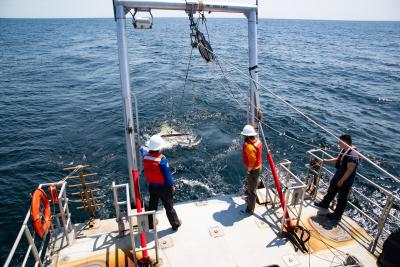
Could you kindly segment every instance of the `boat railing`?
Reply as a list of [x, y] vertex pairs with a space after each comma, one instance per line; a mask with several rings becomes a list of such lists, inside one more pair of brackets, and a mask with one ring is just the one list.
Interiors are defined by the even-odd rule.
[[[279, 177], [282, 189], [284, 193], [286, 202], [283, 208], [283, 214], [288, 214], [285, 212], [289, 211], [290, 214], [296, 214], [296, 225], [299, 225], [303, 206], [306, 184], [296, 175], [290, 170], [291, 164], [290, 160], [284, 160], [279, 163], [280, 173]], [[266, 188], [266, 197], [270, 204], [275, 208], [275, 204], [278, 204], [279, 200], [278, 192], [275, 187], [268, 183], [265, 177], [261, 176], [263, 183]], [[283, 232], [287, 220], [292, 220], [293, 217], [287, 218], [283, 215], [281, 219], [280, 232]]]
[[[123, 233], [124, 221], [128, 223], [130, 231], [129, 230], [130, 236], [131, 244], [133, 252], [133, 256], [136, 266], [138, 265], [136, 254], [137, 253], [142, 251], [154, 249], [156, 256], [156, 264], [159, 260], [158, 248], [159, 249], [157, 229], [156, 211], [147, 211], [138, 213], [136, 210], [131, 208], [131, 204], [129, 191], [129, 187], [128, 183], [116, 185], [114, 181], [112, 184], [112, 188], [114, 199], [113, 201], [116, 214], [116, 219], [118, 223], [120, 235], [124, 234]], [[135, 234], [153, 234], [154, 244], [155, 245], [137, 248], [136, 249], [135, 239]], [[125, 201], [119, 201], [119, 196], [118, 189], [125, 189]], [[119, 206], [126, 206], [126, 217], [122, 216], [122, 213]], [[152, 216], [153, 222], [153, 229], [150, 229], [149, 224], [149, 216]], [[137, 229], [132, 228], [137, 225]]]
[[[287, 209], [288, 210], [297, 215], [296, 220], [296, 225], [299, 225], [300, 220], [303, 207], [304, 197], [305, 193], [306, 185], [301, 179], [290, 170], [291, 164], [290, 160], [285, 160], [281, 162], [280, 161], [279, 165], [281, 169], [281, 182], [283, 182], [286, 203], [285, 204], [283, 214], [286, 214]], [[282, 217], [281, 233], [284, 229], [285, 223], [285, 216]], [[276, 193], [275, 196], [276, 199]], [[291, 218], [288, 219], [291, 220]]]
[[[29, 244], [24, 254], [23, 260], [21, 264], [22, 267], [26, 266], [31, 255], [34, 259], [34, 266], [44, 266], [44, 262], [50, 259], [45, 259], [47, 248], [54, 248], [55, 243], [57, 242], [57, 237], [59, 233], [62, 233], [61, 238], [66, 240], [67, 244], [70, 245], [72, 241], [69, 234], [72, 230], [71, 214], [70, 213], [68, 204], [69, 200], [66, 193], [67, 187], [67, 182], [64, 180], [54, 183], [49, 183], [39, 184], [38, 189], [50, 186], [55, 186], [58, 190], [58, 199], [57, 203], [49, 200], [54, 212], [51, 217], [52, 224], [50, 229], [43, 238], [39, 241], [34, 231], [29, 227], [30, 215], [30, 209], [27, 213], [12, 248], [9, 253], [4, 266], [7, 267], [15, 264], [11, 264], [17, 250], [20, 246], [24, 235], [26, 240]], [[48, 242], [45, 241], [49, 238]], [[56, 214], [56, 210], [58, 210]]]
[[[375, 252], [378, 244], [382, 239], [382, 234], [384, 233], [388, 235], [390, 234], [389, 226], [390, 222], [400, 225], [400, 218], [394, 214], [396, 213], [394, 204], [400, 205], [400, 200], [399, 196], [393, 194], [393, 193], [372, 181], [361, 173], [357, 172], [356, 177], [371, 186], [373, 190], [381, 192], [385, 197], [384, 203], [380, 204], [374, 199], [368, 197], [358, 189], [353, 187], [352, 190], [353, 197], [358, 200], [361, 200], [366, 203], [371, 207], [375, 207], [380, 210], [380, 214], [377, 214], [376, 218], [372, 218], [371, 214], [371, 210], [367, 211], [350, 200], [348, 202], [350, 206], [356, 210], [374, 226], [375, 230], [369, 249], [373, 253]], [[327, 189], [330, 183], [322, 179], [330, 174], [330, 178], [334, 173], [323, 165], [323, 159], [332, 159], [334, 157], [322, 149], [313, 149], [306, 152], [309, 156], [309, 162], [306, 164], [307, 172], [305, 181], [307, 185], [307, 188], [314, 188], [314, 190], [310, 190], [311, 194], [315, 200], [317, 193], [321, 187]], [[316, 160], [318, 164], [314, 164]]]

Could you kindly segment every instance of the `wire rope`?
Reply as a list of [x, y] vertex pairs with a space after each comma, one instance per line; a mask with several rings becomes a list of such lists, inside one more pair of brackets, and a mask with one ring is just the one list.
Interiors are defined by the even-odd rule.
[[[273, 96], [295, 111], [300, 115], [304, 117], [309, 122], [313, 124], [320, 129], [332, 137], [339, 142], [349, 147], [349, 146], [338, 137], [330, 130], [320, 124], [312, 118], [306, 114], [298, 108], [291, 104], [280, 96], [273, 92], [273, 91], [254, 79], [249, 75], [245, 73], [240, 69], [233, 64], [226, 60], [221, 60], [230, 66], [237, 71], [243, 76], [249, 79], [255, 83], [260, 87], [264, 89]], [[381, 167], [358, 151], [356, 150], [352, 150], [362, 158], [396, 182], [400, 184], [400, 179], [399, 179]], [[209, 50], [209, 52], [214, 54], [215, 60], [219, 62], [219, 57], [213, 51]], [[257, 109], [260, 111], [262, 110], [259, 108]]]
[[[277, 134], [278, 136], [289, 139], [296, 142], [315, 149], [321, 149], [327, 152], [334, 153], [332, 154], [336, 154], [339, 153], [335, 150], [328, 149], [326, 146], [322, 147], [311, 143], [308, 143], [304, 141], [294, 137], [287, 135], [284, 131], [280, 131], [273, 127], [269, 124], [265, 122], [261, 121], [262, 125], [263, 125], [271, 130]], [[235, 95], [232, 91], [232, 89], [229, 85], [232, 82], [228, 76], [226, 71], [223, 70], [221, 65], [219, 63], [218, 59], [216, 58], [215, 62], [220, 68], [222, 75], [228, 84], [228, 89], [226, 87], [223, 83], [219, 82], [219, 83], [231, 96], [234, 101], [239, 105], [239, 109], [240, 109], [246, 112], [248, 110], [247, 109], [240, 107], [242, 104], [237, 100]], [[381, 163], [394, 164], [400, 164], [400, 162], [392, 161], [381, 159], [376, 159], [373, 161], [377, 164]], [[235, 82], [232, 83], [236, 83], [235, 87], [240, 89], [240, 86]], [[246, 94], [245, 97], [249, 103], [249, 98]], [[207, 65], [210, 66], [214, 66], [212, 65]], [[242, 93], [243, 97], [244, 93]]]

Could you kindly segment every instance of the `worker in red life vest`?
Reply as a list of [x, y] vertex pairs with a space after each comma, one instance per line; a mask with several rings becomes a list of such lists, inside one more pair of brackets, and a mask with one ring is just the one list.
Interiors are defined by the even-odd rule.
[[[173, 195], [175, 191], [174, 182], [169, 167], [167, 159], [160, 151], [164, 146], [165, 142], [159, 135], [153, 135], [150, 139], [148, 145], [149, 152], [143, 146], [140, 150], [143, 157], [144, 163], [144, 171], [146, 178], [146, 180], [149, 184], [149, 191], [150, 195], [149, 210], [157, 210], [159, 200], [160, 198], [166, 211], [167, 216], [173, 230], [175, 231], [180, 227], [181, 223], [173, 206]], [[151, 217], [150, 218], [149, 222], [151, 228], [153, 224]]]
[[251, 214], [254, 212], [256, 197], [256, 191], [260, 181], [260, 177], [259, 179], [262, 163], [262, 146], [261, 142], [257, 138], [257, 134], [254, 128], [250, 125], [246, 125], [241, 133], [244, 137], [244, 142], [242, 148], [242, 152], [243, 162], [247, 172], [247, 191], [248, 195], [246, 213]]

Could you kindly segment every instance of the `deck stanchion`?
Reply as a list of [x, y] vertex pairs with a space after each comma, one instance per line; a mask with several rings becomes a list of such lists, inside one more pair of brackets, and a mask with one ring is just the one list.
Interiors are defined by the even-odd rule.
[[[64, 234], [67, 241], [68, 246], [69, 245], [71, 244], [70, 241], [68, 234], [67, 220], [65, 214], [64, 208], [62, 203], [63, 199], [65, 203], [67, 200], [67, 199], [63, 197], [64, 198], [59, 199], [58, 203], [61, 216], [61, 222], [62, 220]], [[60, 195], [64, 195], [65, 190], [67, 183], [68, 182], [64, 182], [60, 191]]]
[[380, 218], [378, 222], [378, 230], [372, 247], [371, 252], [374, 253], [377, 246], [378, 242], [383, 230], [384, 226], [393, 204], [393, 198], [390, 194], [387, 198], [386, 203], [383, 209], [382, 208], [382, 213]]
[[24, 229], [24, 233], [31, 247], [31, 250], [34, 257], [39, 266], [43, 267], [43, 265], [40, 259], [40, 256], [38, 251], [34, 243], [32, 236], [29, 231], [28, 227], [25, 224]]
[[120, 220], [120, 211], [118, 203], [118, 197], [117, 188], [115, 187], [115, 183], [113, 180], [112, 184], [112, 188], [113, 192], [114, 200], [113, 202], [116, 213], [116, 218], [119, 223]]

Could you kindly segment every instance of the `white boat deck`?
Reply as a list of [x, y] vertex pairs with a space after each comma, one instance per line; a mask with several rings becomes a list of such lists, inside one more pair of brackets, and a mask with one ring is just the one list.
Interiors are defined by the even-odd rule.
[[[358, 258], [364, 266], [376, 266], [376, 258], [364, 248], [369, 245], [370, 237], [360, 227], [347, 217], [342, 220], [340, 226], [351, 235], [352, 239], [348, 241], [336, 242], [321, 237], [308, 222], [310, 217], [316, 214], [318, 210], [306, 201], [301, 220], [312, 233], [312, 238], [308, 244], [311, 250], [311, 254], [296, 252], [293, 245], [285, 239], [277, 236], [278, 229], [272, 221], [277, 219], [271, 209], [267, 210], [265, 206], [257, 206], [254, 215], [250, 216], [244, 213], [245, 203], [243, 197], [231, 196], [219, 196], [202, 202], [192, 202], [182, 203], [175, 206], [178, 215], [182, 221], [182, 225], [177, 232], [172, 231], [164, 211], [159, 211], [157, 227], [160, 247], [159, 252], [160, 259], [159, 266], [185, 267], [190, 266], [225, 266], [229, 267], [244, 266], [268, 266], [272, 265], [285, 266], [340, 266], [346, 257], [346, 252]], [[98, 222], [95, 229], [82, 230], [83, 224], [75, 225], [79, 237], [74, 240], [72, 245], [64, 248], [54, 255], [51, 265], [58, 266], [134, 266], [130, 249], [130, 241], [128, 231], [123, 237], [118, 237], [118, 228], [115, 218]], [[154, 240], [149, 233], [148, 238], [149, 246], [154, 245]], [[155, 259], [154, 250], [150, 250], [149, 255]], [[136, 246], [140, 244], [136, 237]]]

